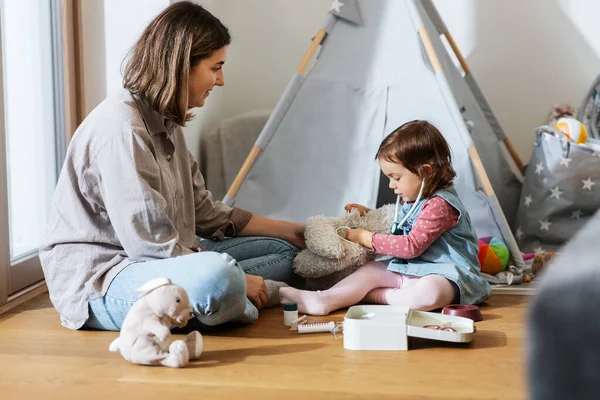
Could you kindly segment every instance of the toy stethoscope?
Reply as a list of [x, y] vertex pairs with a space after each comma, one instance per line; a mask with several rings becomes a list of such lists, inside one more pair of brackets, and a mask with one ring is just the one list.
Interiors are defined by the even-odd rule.
[[415, 209], [421, 198], [424, 187], [424, 180], [422, 180], [420, 190], [418, 194], [417, 198], [408, 212], [400, 222], [398, 222], [398, 215], [401, 196], [397, 196], [396, 206], [395, 211], [395, 220], [392, 224], [390, 228], [390, 234], [394, 235], [398, 235], [403, 234], [402, 226], [413, 212]]
[[[417, 197], [414, 203], [408, 212], [401, 221], [398, 221], [399, 208], [401, 196], [397, 196], [396, 206], [395, 211], [395, 219], [390, 228], [390, 234], [395, 235], [399, 235], [403, 234], [402, 226], [414, 211], [421, 198], [424, 187], [424, 180], [422, 180], [419, 192]], [[339, 234], [339, 230], [344, 229], [352, 229], [349, 227], [345, 226], [341, 226], [337, 228], [335, 232]], [[358, 244], [348, 240], [344, 237], [340, 235], [341, 238], [352, 244]], [[383, 257], [392, 258], [391, 256], [381, 256]]]

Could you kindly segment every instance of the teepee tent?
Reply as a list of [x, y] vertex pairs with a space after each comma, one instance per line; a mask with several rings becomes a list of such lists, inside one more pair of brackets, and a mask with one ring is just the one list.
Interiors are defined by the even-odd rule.
[[[511, 251], [515, 265], [522, 268], [524, 264], [508, 223], [515, 216], [520, 192], [520, 183], [503, 153], [510, 152], [518, 168], [522, 166], [431, 1], [407, 0], [381, 0], [377, 1], [335, 0], [325, 27], [320, 30], [278, 103], [224, 200], [260, 215], [302, 221], [313, 215], [340, 215], [346, 203], [360, 203], [374, 208], [390, 190], [386, 185], [380, 185], [380, 171], [374, 156], [382, 139], [401, 124], [414, 119], [427, 119], [440, 130], [450, 145], [457, 177], [455, 183], [459, 195], [469, 211], [479, 236], [502, 237]], [[461, 64], [465, 76], [455, 67], [440, 36], [446, 38]], [[306, 72], [312, 60], [312, 68]]]

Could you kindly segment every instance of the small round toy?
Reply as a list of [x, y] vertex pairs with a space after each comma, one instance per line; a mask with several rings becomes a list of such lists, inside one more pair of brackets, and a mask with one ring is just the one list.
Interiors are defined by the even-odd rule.
[[569, 117], [565, 117], [558, 120], [555, 126], [556, 129], [564, 133], [568, 140], [575, 143], [580, 144], [586, 144], [588, 136], [586, 127], [581, 122], [574, 118]]
[[443, 307], [442, 314], [467, 318], [471, 319], [475, 322], [482, 321], [483, 319], [480, 309], [476, 305], [453, 304]]
[[478, 240], [479, 248], [478, 258], [481, 266], [481, 271], [491, 275], [495, 275], [503, 270], [507, 267], [509, 258], [509, 251], [505, 243], [496, 237], [483, 237]]

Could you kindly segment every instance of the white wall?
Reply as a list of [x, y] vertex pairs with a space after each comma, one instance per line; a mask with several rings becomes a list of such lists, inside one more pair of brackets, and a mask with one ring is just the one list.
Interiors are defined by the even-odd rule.
[[106, 91], [106, 95], [110, 95], [122, 88], [122, 81], [121, 66], [123, 58], [128, 54], [129, 50], [137, 40], [149, 22], [165, 8], [171, 4], [171, 0], [144, 0], [144, 2], [127, 0], [104, 0], [104, 18], [105, 22], [104, 41], [106, 47], [105, 51]]
[[[326, 19], [326, 14], [331, 4], [330, 0], [304, 0], [300, 2], [285, 0], [265, 0], [251, 1], [221, 0], [220, 8], [215, 13], [230, 30], [233, 40], [228, 52], [228, 59], [224, 68], [226, 85], [222, 90], [222, 106], [217, 112], [217, 117], [205, 116], [212, 121], [229, 117], [246, 111], [263, 108], [272, 108], [295, 71], [310, 44], [313, 37]], [[207, 0], [200, 0], [196, 3], [206, 6]]]
[[107, 78], [106, 73], [105, 57], [106, 47], [104, 33], [105, 28], [104, 17], [104, 0], [87, 0], [81, 2], [82, 26], [84, 82], [83, 88], [84, 98], [84, 110], [86, 115], [101, 101], [106, 97]]
[[465, 55], [474, 75], [506, 132], [524, 160], [529, 160], [533, 145], [533, 129], [544, 123], [553, 105], [559, 103], [568, 103], [579, 106], [593, 79], [600, 71], [600, 26], [593, 17], [600, 15], [600, 2], [593, 0], [496, 0], [489, 1], [461, 0], [445, 1], [435, 0], [436, 6]]
[[[600, 72], [600, 27], [593, 17], [600, 14], [600, 1], [589, 0], [435, 0], [436, 5], [467, 60], [476, 78], [506, 131], [524, 160], [528, 160], [531, 152], [534, 128], [543, 123], [553, 104], [563, 102], [578, 106], [596, 73]], [[252, 0], [196, 0], [222, 20], [231, 29], [233, 40], [224, 71], [226, 86], [214, 92], [204, 108], [196, 111], [197, 117], [185, 130], [190, 148], [198, 155], [198, 132], [212, 129], [221, 119], [256, 109], [273, 107], [309, 45], [311, 39], [324, 21], [332, 0]], [[105, 76], [86, 73], [86, 109], [90, 109], [103, 98], [107, 88], [116, 85], [117, 77], [114, 73], [122, 47], [133, 44], [133, 37], [167, 0], [153, 0], [156, 5], [154, 9], [144, 0], [127, 0], [129, 11], [125, 12], [122, 6], [116, 7], [114, 15], [106, 12], [104, 26], [111, 26], [112, 36], [120, 43], [112, 47], [106, 41]], [[111, 24], [116, 17], [127, 22], [128, 35], [122, 35], [123, 26]], [[100, 62], [103, 56], [96, 45], [91, 62]], [[92, 3], [116, 4], [117, 0], [85, 0]], [[97, 37], [86, 37], [86, 43], [97, 41]]]
[[121, 62], [126, 55], [130, 47], [134, 44], [144, 28], [157, 14], [170, 4], [171, 0], [86, 0], [81, 2], [82, 7], [83, 57], [84, 79], [84, 108], [86, 115], [100, 102], [106, 97], [122, 87]]

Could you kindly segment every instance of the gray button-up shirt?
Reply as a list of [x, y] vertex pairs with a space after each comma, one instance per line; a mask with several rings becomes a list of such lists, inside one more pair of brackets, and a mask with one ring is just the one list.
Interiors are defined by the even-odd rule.
[[249, 212], [236, 208], [231, 208], [213, 199], [198, 168], [196, 161], [187, 148], [181, 127], [168, 121], [165, 128], [162, 117], [141, 100], [124, 89], [118, 95], [108, 98], [92, 111], [77, 130], [70, 144], [54, 195], [45, 244], [40, 249], [40, 258], [53, 304], [60, 314], [63, 326], [74, 329], [80, 328], [88, 318], [88, 300], [102, 296], [117, 273], [131, 263], [173, 257], [199, 251], [195, 236], [216, 237], [232, 236], [241, 231], [252, 217]]

